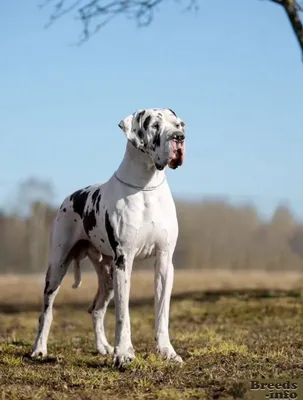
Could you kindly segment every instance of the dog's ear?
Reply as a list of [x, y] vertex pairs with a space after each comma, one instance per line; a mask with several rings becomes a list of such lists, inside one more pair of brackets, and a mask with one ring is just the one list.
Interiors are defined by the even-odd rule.
[[124, 119], [120, 121], [120, 122], [118, 125], [122, 130], [128, 139], [130, 139], [131, 134], [132, 130], [132, 125], [134, 114], [130, 115]]
[[146, 110], [140, 110], [120, 121], [118, 125], [122, 130], [127, 138], [136, 148], [142, 148], [144, 147], [144, 143], [143, 136], [141, 128], [142, 124], [142, 116], [144, 115], [145, 111]]

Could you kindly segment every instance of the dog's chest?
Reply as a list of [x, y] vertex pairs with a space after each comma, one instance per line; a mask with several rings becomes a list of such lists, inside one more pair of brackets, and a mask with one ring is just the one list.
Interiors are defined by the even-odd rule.
[[113, 187], [113, 190], [107, 190], [102, 197], [101, 202], [98, 207], [100, 211], [98, 215], [96, 226], [90, 237], [94, 245], [99, 245], [100, 251], [111, 255], [112, 245], [113, 241], [121, 248], [135, 253], [135, 259], [144, 259], [154, 255], [157, 250], [167, 250], [170, 244], [174, 244], [177, 238], [178, 232], [178, 227], [174, 202], [168, 187], [164, 187], [158, 191], [145, 193], [139, 192], [123, 195]]
[[135, 251], [136, 259], [144, 259], [155, 255], [157, 250], [164, 250], [167, 248], [168, 240], [168, 232], [164, 227], [160, 225], [160, 226], [152, 222], [145, 221], [139, 229], [137, 237], [135, 243]]
[[147, 196], [143, 200], [141, 206], [141, 214], [140, 223], [137, 227], [137, 231], [135, 243], [135, 253], [137, 259], [143, 259], [155, 255], [156, 250], [167, 250], [169, 243], [174, 242], [176, 239], [178, 229], [177, 220], [175, 213], [175, 207], [172, 199], [153, 196]]

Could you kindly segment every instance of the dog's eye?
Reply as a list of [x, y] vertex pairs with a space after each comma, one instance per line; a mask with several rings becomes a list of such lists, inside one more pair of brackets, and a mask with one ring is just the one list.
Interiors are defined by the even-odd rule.
[[154, 123], [152, 127], [157, 130], [159, 130], [159, 123]]

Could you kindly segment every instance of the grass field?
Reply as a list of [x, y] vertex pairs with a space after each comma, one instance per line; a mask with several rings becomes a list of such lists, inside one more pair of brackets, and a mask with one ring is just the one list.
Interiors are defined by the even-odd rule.
[[[71, 289], [72, 277], [67, 277], [55, 302], [54, 320], [49, 339], [49, 355], [45, 360], [33, 361], [27, 357], [34, 339], [40, 306], [43, 276], [22, 277], [0, 276], [0, 399], [161, 399], [232, 399], [241, 397], [241, 391], [234, 385], [243, 379], [278, 378], [298, 378], [303, 376], [303, 307], [300, 291], [303, 286], [302, 275], [294, 273], [234, 272], [225, 271], [205, 272], [177, 271], [171, 306], [170, 330], [172, 343], [184, 360], [184, 365], [169, 364], [162, 361], [155, 353], [152, 287], [153, 275], [147, 272], [135, 272], [132, 281], [131, 309], [132, 336], [137, 359], [122, 371], [113, 368], [111, 357], [101, 357], [95, 354], [93, 330], [90, 316], [86, 311], [94, 295], [96, 284], [94, 274], [84, 274], [82, 286], [76, 290]], [[114, 321], [113, 305], [109, 310], [106, 322], [109, 340], [113, 343]]]

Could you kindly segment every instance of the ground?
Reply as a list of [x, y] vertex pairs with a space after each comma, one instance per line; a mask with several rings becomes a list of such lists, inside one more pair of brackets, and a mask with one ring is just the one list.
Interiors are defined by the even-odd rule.
[[[268, 378], [295, 379], [303, 376], [303, 311], [300, 287], [302, 280], [298, 274], [273, 274], [257, 272], [218, 272], [180, 272], [176, 274], [174, 293], [172, 299], [170, 325], [172, 343], [184, 360], [184, 365], [169, 364], [161, 360], [155, 352], [152, 288], [152, 275], [148, 273], [135, 273], [133, 279], [131, 309], [132, 337], [137, 359], [123, 370], [119, 371], [113, 367], [111, 357], [102, 357], [95, 354], [92, 324], [87, 309], [96, 289], [94, 275], [84, 274], [82, 286], [77, 291], [70, 288], [72, 281], [68, 276], [57, 299], [49, 343], [49, 355], [45, 360], [32, 361], [28, 357], [35, 333], [40, 304], [43, 277], [0, 277], [0, 399], [195, 399], [221, 399], [250, 398], [251, 393], [242, 391], [241, 380]], [[114, 330], [114, 307], [109, 310], [106, 327], [110, 341], [113, 342]]]

